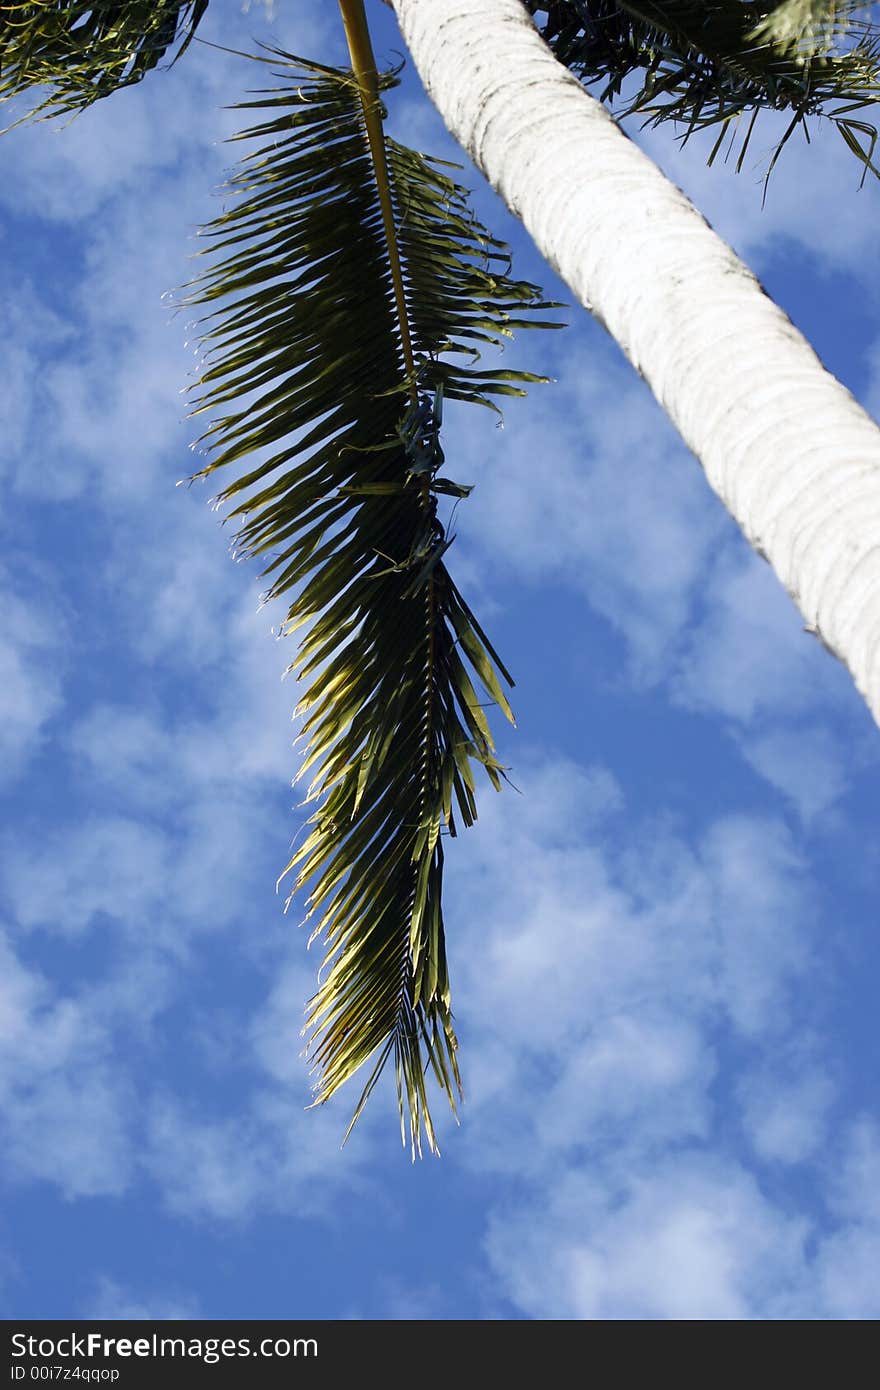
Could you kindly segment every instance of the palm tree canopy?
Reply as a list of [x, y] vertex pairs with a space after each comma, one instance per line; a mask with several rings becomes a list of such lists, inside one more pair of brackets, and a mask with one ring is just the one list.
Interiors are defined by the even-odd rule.
[[739, 162], [741, 166], [758, 113], [764, 110], [788, 111], [791, 119], [777, 146], [773, 162], [794, 131], [817, 116], [830, 120], [865, 167], [879, 173], [874, 160], [876, 129], [862, 114], [880, 99], [880, 27], [871, 17], [873, 6], [846, 0], [784, 0], [775, 4], [734, 0], [524, 0], [556, 57], [586, 82], [598, 84], [600, 99], [610, 103], [625, 90], [624, 111], [643, 113], [651, 124], [670, 120], [684, 126], [684, 138], [707, 127], [718, 127], [718, 138], [710, 157], [711, 163], [729, 134], [735, 142], [739, 130]]
[[206, 10], [209, 0], [74, 0], [15, 0], [11, 3], [0, 3], [0, 100], [36, 88], [36, 102], [31, 114], [49, 115], [71, 113], [143, 77], [178, 43], [177, 56], [185, 50]]

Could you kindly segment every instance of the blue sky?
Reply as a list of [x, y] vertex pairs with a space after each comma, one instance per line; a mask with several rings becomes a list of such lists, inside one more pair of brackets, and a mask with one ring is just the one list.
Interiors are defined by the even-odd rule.
[[[400, 1143], [391, 1088], [377, 1094], [346, 1149], [338, 1148], [356, 1093], [312, 1113], [299, 1032], [317, 961], [274, 886], [297, 826], [289, 644], [270, 637], [284, 614], [260, 608], [257, 570], [233, 564], [207, 490], [174, 487], [195, 467], [182, 390], [194, 365], [185, 323], [161, 296], [190, 277], [194, 228], [214, 213], [236, 115], [218, 108], [255, 83], [243, 61], [195, 44], [181, 64], [60, 128], [19, 129], [0, 142], [0, 287], [8, 324], [0, 345], [1, 586], [0, 669], [0, 1081], [3, 1137], [0, 1299], [2, 1317], [402, 1318], [862, 1318], [880, 1315], [880, 1118], [876, 1109], [880, 738], [845, 673], [808, 634], [766, 565], [752, 555], [649, 395], [602, 330], [577, 311], [566, 333], [522, 337], [510, 357], [558, 379], [507, 408], [503, 431], [483, 412], [451, 412], [444, 445], [452, 476], [477, 486], [459, 510], [450, 566], [516, 677], [517, 732], [498, 731], [520, 793], [483, 790], [479, 825], [451, 847], [446, 894], [453, 988], [467, 1099], [459, 1129], [439, 1113], [443, 1159], [411, 1164]], [[652, 133], [644, 143], [756, 270], [833, 370], [876, 415], [880, 409], [880, 308], [873, 268], [880, 197], [830, 132], [786, 152], [762, 212], [760, 155], [772, 142], [766, 121], [746, 172], [704, 167], [704, 151]], [[259, 38], [326, 61], [343, 58], [335, 7], [312, 0], [242, 11], [240, 0], [212, 0], [203, 36], [240, 46]], [[410, 72], [393, 105], [395, 133], [442, 157], [454, 149]], [[483, 185], [476, 207], [513, 244], [517, 272], [568, 298]], [[378, 52], [400, 51], [390, 12], [374, 4]]]

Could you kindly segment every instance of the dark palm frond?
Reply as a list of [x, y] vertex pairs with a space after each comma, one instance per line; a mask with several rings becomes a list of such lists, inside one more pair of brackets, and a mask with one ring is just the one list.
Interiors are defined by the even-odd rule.
[[651, 125], [671, 120], [682, 127], [684, 141], [698, 131], [715, 126], [719, 133], [709, 159], [710, 164], [729, 138], [733, 147], [740, 132], [738, 167], [742, 166], [758, 114], [763, 110], [787, 111], [791, 117], [771, 159], [770, 169], [793, 133], [814, 118], [829, 119], [866, 170], [880, 174], [873, 155], [878, 131], [864, 114], [880, 100], [880, 27], [871, 18], [873, 6], [851, 0], [787, 0], [753, 3], [741, 0], [525, 0], [556, 56], [586, 82], [601, 84], [601, 99], [611, 101], [626, 92], [623, 114], [643, 113]]
[[53, 115], [71, 113], [123, 87], [139, 81], [176, 44], [179, 57], [190, 41], [208, 5], [206, 0], [102, 0], [15, 0], [11, 3], [0, 3], [0, 101], [32, 88], [48, 88], [47, 92], [38, 91], [31, 114]]
[[[429, 1068], [454, 1107], [459, 1087], [441, 904], [444, 835], [476, 819], [474, 765], [502, 784], [484, 704], [487, 698], [511, 716], [501, 683], [510, 679], [448, 572], [443, 558], [452, 540], [439, 516], [438, 499], [470, 491], [445, 476], [438, 434], [443, 397], [489, 404], [494, 394], [523, 394], [522, 382], [544, 378], [477, 365], [475, 347], [500, 342], [546, 307], [536, 286], [509, 279], [505, 251], [469, 213], [464, 192], [432, 161], [388, 139], [385, 146], [396, 249], [390, 246], [360, 92], [351, 72], [312, 65], [273, 50], [283, 84], [242, 105], [262, 112], [262, 121], [236, 138], [258, 142], [229, 183], [234, 204], [207, 228], [209, 266], [190, 288], [188, 303], [212, 307], [199, 327], [205, 355], [195, 406], [214, 418], [202, 439], [212, 455], [204, 473], [237, 466], [220, 499], [234, 504], [239, 553], [264, 558], [272, 596], [290, 602], [286, 628], [302, 635], [292, 668], [305, 688], [299, 704], [311, 816], [308, 836], [288, 865], [326, 944], [321, 983], [309, 1009], [310, 1053], [319, 1074], [316, 1101], [324, 1101], [363, 1064], [372, 1065], [355, 1119], [388, 1059], [395, 1059], [402, 1129], [417, 1149], [422, 1131], [435, 1147], [424, 1074]], [[406, 319], [394, 290], [393, 261], [399, 253]], [[386, 73], [379, 84], [385, 92], [397, 79]]]

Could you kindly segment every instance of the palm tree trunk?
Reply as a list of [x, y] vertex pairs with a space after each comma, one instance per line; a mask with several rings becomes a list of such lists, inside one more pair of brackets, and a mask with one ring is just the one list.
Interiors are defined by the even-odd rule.
[[746, 267], [681, 193], [550, 54], [520, 0], [391, 0], [414, 62], [443, 119], [578, 299], [606, 326], [653, 392], [705, 469], [708, 480], [753, 545], [770, 563], [803, 614], [807, 626], [845, 663], [880, 723], [880, 430], [844, 387], [824, 369], [813, 350]]

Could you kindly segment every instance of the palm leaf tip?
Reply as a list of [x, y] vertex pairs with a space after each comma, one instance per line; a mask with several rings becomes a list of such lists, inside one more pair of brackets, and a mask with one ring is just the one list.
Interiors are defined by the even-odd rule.
[[[247, 105], [257, 121], [240, 136], [256, 143], [231, 180], [232, 205], [209, 226], [205, 270], [190, 287], [189, 302], [201, 306], [205, 365], [193, 405], [210, 413], [208, 473], [232, 471], [221, 495], [239, 521], [238, 550], [263, 558], [271, 596], [286, 598], [288, 631], [300, 634], [292, 667], [304, 690], [298, 705], [309, 832], [287, 866], [326, 953], [306, 1026], [320, 1104], [363, 1067], [369, 1071], [355, 1120], [389, 1060], [395, 1067], [403, 1132], [416, 1152], [437, 1146], [428, 1100], [428, 1071], [454, 1108], [460, 1092], [441, 905], [444, 839], [476, 819], [474, 765], [480, 764], [497, 787], [502, 777], [484, 704], [495, 703], [507, 714], [507, 673], [446, 568], [450, 537], [439, 510], [444, 495], [460, 500], [470, 489], [447, 478], [439, 431], [445, 399], [491, 404], [494, 396], [520, 390], [527, 374], [480, 367], [475, 355], [550, 308], [534, 286], [510, 278], [505, 249], [471, 216], [464, 192], [426, 158], [390, 140], [384, 146], [393, 217], [383, 216], [381, 189], [365, 128], [364, 105], [350, 72], [316, 67], [276, 52], [271, 59], [283, 83]], [[391, 270], [392, 255], [399, 257], [408, 352]], [[383, 93], [396, 82], [387, 72], [378, 81]]]
[[207, 8], [208, 0], [88, 0], [33, 0], [29, 3], [0, 3], [0, 101], [36, 88], [35, 103], [29, 114], [48, 116], [74, 112], [123, 87], [138, 81], [177, 44], [177, 57], [185, 50]]

